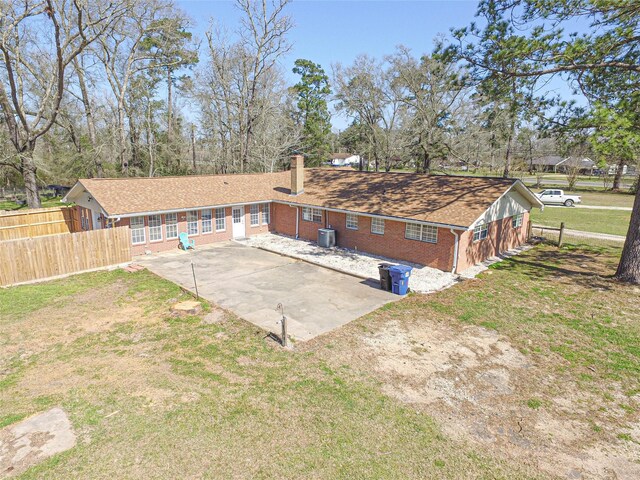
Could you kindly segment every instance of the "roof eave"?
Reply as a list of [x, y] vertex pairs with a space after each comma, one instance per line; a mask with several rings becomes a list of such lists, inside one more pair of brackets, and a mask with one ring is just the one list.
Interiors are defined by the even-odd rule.
[[363, 216], [380, 218], [394, 221], [415, 223], [434, 226], [442, 228], [448, 228], [458, 230], [467, 230], [468, 226], [456, 225], [447, 223], [423, 220], [407, 217], [360, 212], [355, 210], [344, 209], [306, 203], [281, 200], [275, 200], [272, 202], [288, 205], [294, 207], [309, 207], [339, 213], [352, 213]]
[[77, 189], [81, 188], [84, 189], [84, 186], [82, 185], [80, 180], [78, 180], [74, 185], [60, 201], [63, 203], [73, 203], [73, 201], [69, 199], [71, 198], [69, 197], [73, 197]]
[[68, 193], [64, 196], [61, 202], [66, 203], [76, 203], [71, 199], [75, 197], [73, 196], [79, 195], [84, 192], [87, 192], [95, 202], [105, 217], [109, 217], [107, 210], [102, 206], [91, 192], [82, 184], [81, 180], [78, 180]]
[[545, 206], [538, 197], [534, 194], [532, 190], [527, 187], [519, 178], [509, 190], [513, 189], [515, 187], [519, 192], [521, 194], [528, 200], [529, 200], [533, 207], [542, 208]]

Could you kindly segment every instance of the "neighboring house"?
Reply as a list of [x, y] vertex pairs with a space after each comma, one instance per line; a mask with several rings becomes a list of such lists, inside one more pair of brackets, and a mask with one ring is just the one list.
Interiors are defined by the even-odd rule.
[[572, 156], [566, 157], [562, 157], [555, 155], [550, 155], [536, 158], [532, 160], [531, 165], [534, 170], [542, 172], [566, 173], [572, 169], [577, 169], [578, 173], [583, 174], [592, 174], [596, 168], [596, 164], [590, 158], [584, 157], [578, 157]]
[[576, 171], [580, 174], [591, 175], [597, 167], [594, 161], [587, 157], [581, 157], [571, 156], [566, 158], [556, 166], [556, 171], [560, 173], [567, 173], [571, 171]]
[[558, 164], [562, 162], [565, 158], [555, 155], [545, 156], [536, 158], [532, 160], [531, 165], [534, 170], [541, 172], [556, 172], [556, 168]]
[[304, 169], [303, 158], [297, 155], [292, 161], [292, 171], [258, 174], [107, 179], [80, 179], [64, 199], [78, 204], [83, 216], [89, 219], [90, 228], [130, 226], [133, 255], [177, 248], [179, 232], [186, 232], [196, 240], [196, 246], [214, 242], [247, 237], [268, 231], [308, 240], [317, 240], [318, 228], [335, 228], [338, 246], [425, 265], [447, 271], [461, 271], [490, 257], [520, 245], [526, 241], [530, 209], [543, 206], [538, 198], [519, 180], [471, 177], [433, 176], [408, 173], [380, 173], [330, 169]]
[[335, 167], [354, 166], [358, 166], [360, 162], [360, 156], [347, 153], [331, 153], [330, 164]]

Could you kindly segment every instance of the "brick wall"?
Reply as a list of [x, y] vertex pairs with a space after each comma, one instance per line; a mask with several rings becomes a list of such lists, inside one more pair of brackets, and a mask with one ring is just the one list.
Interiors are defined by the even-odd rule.
[[[346, 213], [332, 212], [323, 211], [322, 223], [302, 221], [301, 208], [299, 208], [299, 237], [308, 240], [317, 241], [317, 230], [329, 225], [336, 230], [336, 239], [338, 246], [425, 265], [447, 271], [451, 270], [453, 263], [453, 257], [454, 235], [447, 229], [438, 229], [438, 242], [434, 244], [405, 238], [405, 222], [385, 220], [385, 226], [384, 235], [371, 233], [371, 217], [358, 216], [358, 230], [346, 229]], [[296, 208], [274, 202], [272, 209], [275, 213], [271, 231], [295, 237], [296, 213]]]
[[463, 270], [483, 261], [488, 258], [519, 246], [526, 242], [526, 238], [529, 220], [529, 213], [525, 212], [523, 217], [522, 226], [515, 228], [512, 227], [512, 217], [508, 217], [488, 224], [488, 235], [486, 239], [475, 242], [473, 242], [473, 230], [465, 232], [460, 236], [458, 267], [458, 272], [464, 271]]
[[[383, 235], [371, 233], [371, 217], [358, 216], [358, 230], [346, 229], [346, 213], [322, 211], [322, 223], [310, 222], [302, 220], [302, 209], [299, 207], [299, 238], [308, 240], [317, 241], [317, 229], [330, 225], [336, 232], [336, 238], [338, 246], [425, 265], [445, 271], [450, 271], [453, 264], [455, 236], [446, 228], [439, 228], [437, 244], [405, 239], [405, 222], [389, 220], [385, 220], [385, 230]], [[512, 228], [512, 218], [508, 217], [489, 224], [488, 237], [484, 240], [473, 242], [473, 230], [460, 234], [458, 272], [491, 257], [525, 243], [529, 214], [525, 212], [522, 227]], [[245, 232], [246, 237], [271, 231], [295, 237], [296, 227], [296, 208], [278, 203], [271, 203], [271, 224], [265, 225], [251, 226], [249, 205], [244, 205], [245, 217]], [[154, 253], [172, 250], [178, 248], [178, 239], [166, 239], [165, 215], [162, 215], [162, 240], [149, 242], [148, 217], [144, 216], [145, 228], [145, 244], [132, 245], [132, 255], [141, 255], [148, 251]], [[196, 246], [232, 239], [232, 207], [225, 207], [226, 226], [223, 232], [215, 232], [215, 210], [213, 210], [213, 232], [204, 234], [202, 230], [201, 211], [198, 211], [199, 233], [188, 238], [195, 240]], [[179, 212], [177, 216], [178, 220], [178, 233], [187, 231], [187, 212]], [[130, 218], [122, 218], [116, 226], [129, 226]]]
[[[272, 203], [272, 212], [273, 216], [271, 232], [279, 233], [290, 236], [295, 236], [296, 232], [296, 207], [292, 207], [288, 205], [277, 203]], [[302, 220], [302, 207], [298, 208], [299, 224], [299, 237], [303, 239], [312, 240], [317, 240], [317, 230], [325, 227], [326, 217], [326, 212], [322, 211], [322, 223], [308, 222]]]
[[[233, 236], [232, 213], [232, 207], [225, 207], [225, 230], [217, 232], [215, 228], [215, 209], [212, 209], [212, 233], [202, 233], [202, 224], [201, 211], [198, 211], [198, 234], [189, 236], [189, 239], [195, 240], [196, 249], [199, 245], [204, 245], [218, 242], [231, 240]], [[178, 249], [179, 239], [166, 239], [166, 232], [165, 215], [161, 215], [162, 223], [162, 240], [158, 241], [150, 242], [149, 235], [148, 216], [144, 216], [145, 232], [145, 244], [132, 245], [132, 256], [141, 255], [148, 251], [155, 253]], [[262, 225], [260, 214], [260, 225], [256, 226], [251, 226], [250, 215], [250, 205], [244, 205], [245, 221], [245, 236], [250, 236], [262, 233], [267, 233], [270, 229], [270, 225]], [[187, 232], [187, 212], [177, 212], [178, 228], [178, 233]], [[120, 226], [130, 226], [130, 218], [123, 218], [115, 225]]]

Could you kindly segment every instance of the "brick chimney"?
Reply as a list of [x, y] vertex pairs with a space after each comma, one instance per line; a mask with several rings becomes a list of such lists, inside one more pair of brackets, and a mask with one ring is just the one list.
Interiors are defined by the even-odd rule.
[[304, 157], [301, 155], [293, 155], [291, 158], [291, 195], [294, 196], [304, 193]]

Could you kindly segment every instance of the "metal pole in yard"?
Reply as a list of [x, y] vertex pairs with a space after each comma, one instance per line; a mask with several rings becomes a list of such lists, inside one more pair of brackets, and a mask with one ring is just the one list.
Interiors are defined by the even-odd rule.
[[564, 233], [565, 223], [561, 221], [560, 228], [558, 243], [558, 247], [559, 249], [562, 245], [563, 237]]
[[199, 296], [197, 284], [195, 271], [195, 267], [193, 261], [191, 261], [192, 272], [193, 276], [195, 289], [196, 295], [196, 300], [199, 300]]
[[281, 342], [282, 346], [286, 348], [287, 346], [287, 322], [286, 317], [284, 314], [284, 310], [283, 306], [280, 302], [277, 306], [277, 308], [280, 312], [282, 314], [281, 325]]

